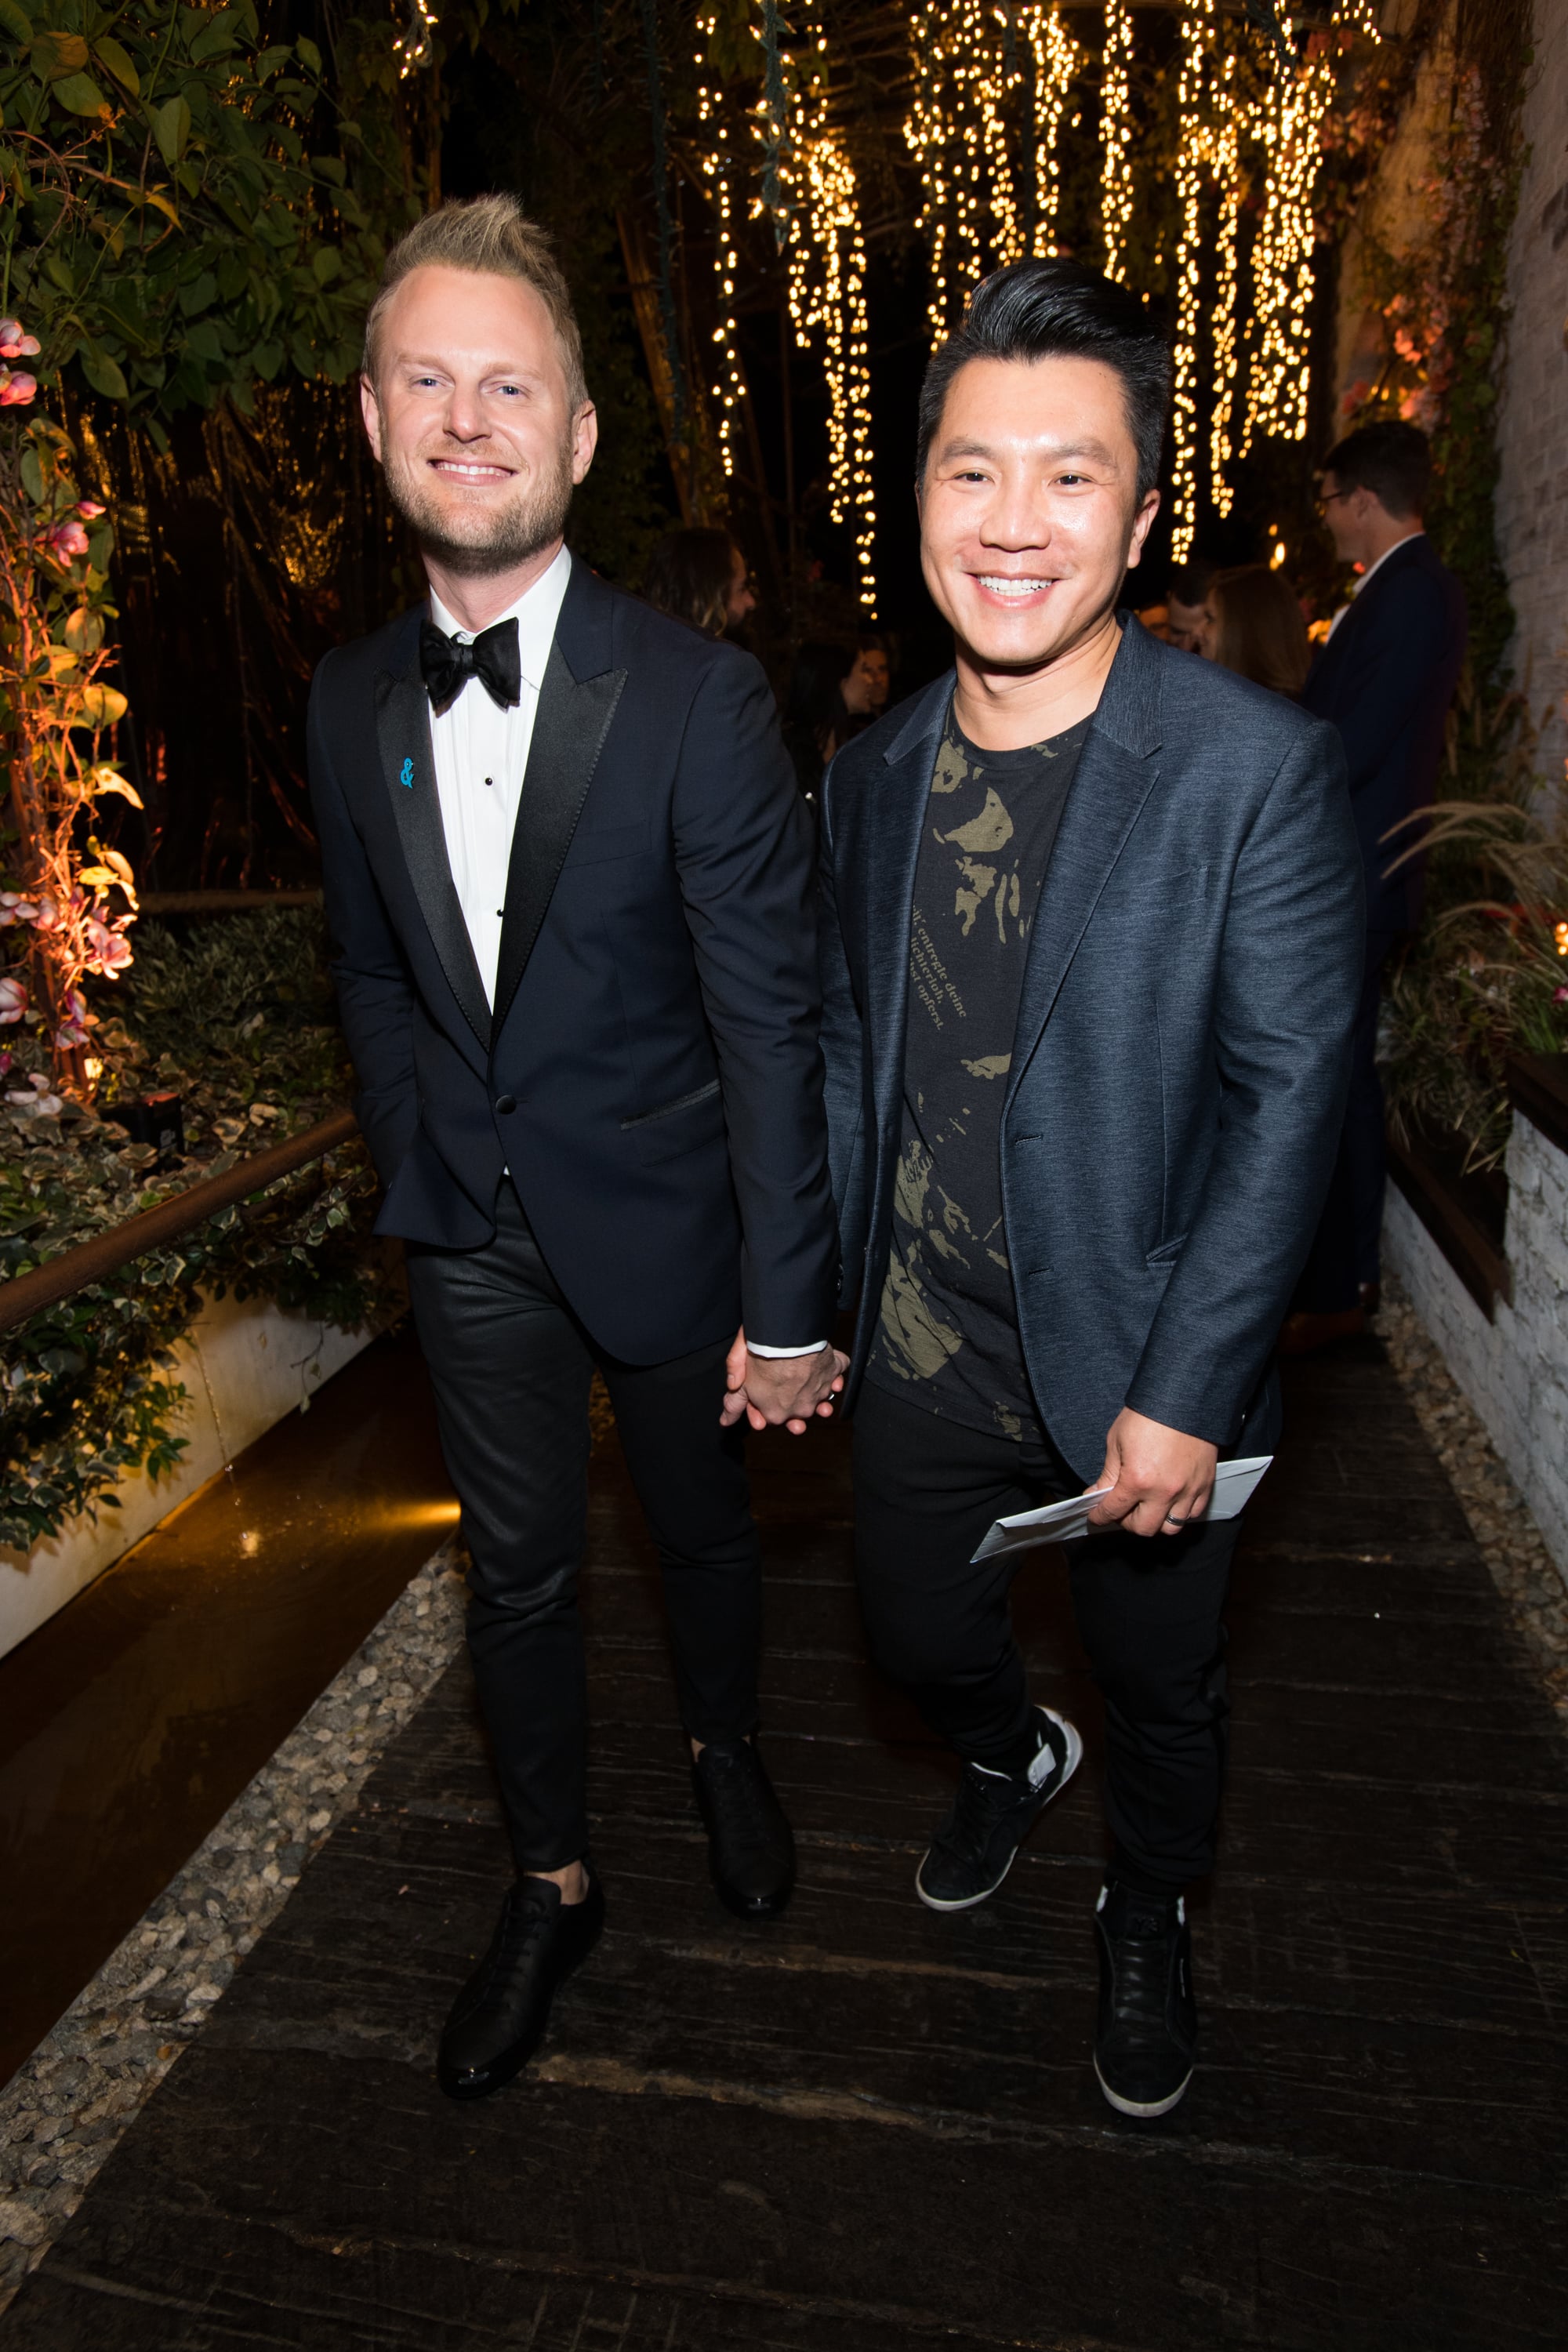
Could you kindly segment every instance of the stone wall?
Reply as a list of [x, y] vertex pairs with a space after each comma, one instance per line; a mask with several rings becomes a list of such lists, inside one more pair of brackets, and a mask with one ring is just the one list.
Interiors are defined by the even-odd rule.
[[1545, 776], [1560, 780], [1568, 751], [1568, 6], [1563, 0], [1534, 0], [1534, 59], [1523, 114], [1522, 137], [1530, 151], [1509, 253], [1509, 280], [1513, 316], [1507, 349], [1500, 430], [1501, 467], [1497, 503], [1499, 544], [1518, 620], [1513, 667], [1537, 717], [1544, 719], [1540, 764]]
[[1500, 1299], [1489, 1322], [1401, 1193], [1390, 1184], [1384, 1237], [1384, 1265], [1401, 1283], [1530, 1506], [1552, 1557], [1568, 1578], [1568, 1156], [1516, 1109], [1508, 1157], [1510, 1193], [1506, 1243], [1514, 1291], [1512, 1306]]

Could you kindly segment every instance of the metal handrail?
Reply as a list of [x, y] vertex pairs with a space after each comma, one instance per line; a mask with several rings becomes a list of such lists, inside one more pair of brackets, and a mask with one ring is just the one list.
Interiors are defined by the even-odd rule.
[[224, 1209], [347, 1142], [359, 1131], [353, 1112], [344, 1109], [157, 1204], [0, 1285], [0, 1332], [5, 1331], [82, 1288], [100, 1281], [137, 1257], [185, 1234]]

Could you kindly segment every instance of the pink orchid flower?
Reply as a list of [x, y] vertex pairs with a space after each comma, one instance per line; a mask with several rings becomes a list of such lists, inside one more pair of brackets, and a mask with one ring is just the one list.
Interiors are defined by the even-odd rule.
[[38, 908], [36, 903], [15, 893], [0, 892], [0, 928], [7, 928], [16, 923], [30, 924], [37, 922]]
[[26, 333], [21, 321], [13, 318], [0, 320], [0, 357], [7, 360], [20, 356], [34, 356], [38, 354], [40, 346], [37, 339]]
[[133, 952], [129, 942], [119, 931], [89, 919], [86, 927], [89, 950], [89, 969], [105, 976], [112, 976], [133, 961]]
[[56, 526], [47, 535], [49, 548], [58, 559], [64, 562], [85, 556], [89, 553], [89, 541], [86, 530], [79, 520], [71, 520]]
[[36, 913], [32, 919], [39, 930], [47, 931], [58, 928], [60, 921], [60, 912], [55, 898], [47, 892], [38, 896]]
[[12, 976], [0, 977], [0, 1025], [12, 1025], [22, 1019], [28, 1007], [28, 992], [23, 982]]
[[5, 371], [5, 381], [0, 385], [0, 406], [30, 404], [36, 396], [37, 388], [36, 378], [26, 373], [12, 373]]
[[102, 504], [94, 500], [89, 499], [79, 503], [76, 513], [85, 520], [91, 520], [102, 515], [107, 510]]

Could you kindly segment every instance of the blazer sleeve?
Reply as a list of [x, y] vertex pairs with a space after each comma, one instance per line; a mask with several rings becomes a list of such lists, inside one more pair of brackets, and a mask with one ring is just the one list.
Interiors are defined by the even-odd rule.
[[821, 1033], [832, 1188], [839, 1236], [841, 1306], [850, 1306], [860, 1287], [868, 1237], [869, 1208], [865, 1126], [866, 1086], [864, 1027], [854, 991], [838, 902], [834, 770], [831, 764], [821, 786], [818, 891], [819, 953], [823, 1010]]
[[352, 1103], [383, 1186], [389, 1184], [413, 1142], [420, 1117], [413, 1046], [414, 989], [403, 951], [390, 923], [358, 829], [353, 823], [331, 754], [324, 715], [331, 656], [316, 670], [308, 712], [308, 749], [310, 791], [321, 856], [329, 955], [340, 1016], [360, 1087]]
[[836, 1303], [837, 1249], [828, 1170], [809, 814], [799, 795], [764, 675], [752, 658], [721, 646], [696, 693], [680, 749], [672, 800], [676, 865], [704, 1004], [718, 1058], [732, 1177], [742, 1226], [742, 1313], [748, 1338], [783, 1350], [826, 1340]]
[[1218, 1133], [1199, 1211], [1170, 1278], [1125, 1401], [1139, 1413], [1222, 1446], [1232, 1441], [1269, 1358], [1314, 1233], [1337, 1151], [1349, 1077], [1349, 1053], [1364, 958], [1363, 873], [1336, 731], [1320, 723], [1287, 754], [1242, 850], [1232, 879], [1214, 1018], [1214, 1053], [1221, 1090]]
[[1440, 583], [1423, 572], [1404, 569], [1379, 585], [1381, 592], [1353, 649], [1354, 669], [1332, 717], [1344, 748], [1348, 784], [1352, 800], [1380, 777], [1405, 734], [1422, 719], [1424, 704], [1440, 689], [1451, 630], [1450, 616]]

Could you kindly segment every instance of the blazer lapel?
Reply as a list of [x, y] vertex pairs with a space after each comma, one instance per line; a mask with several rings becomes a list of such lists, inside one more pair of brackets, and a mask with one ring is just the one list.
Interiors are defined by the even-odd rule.
[[866, 864], [867, 1026], [871, 1044], [874, 1100], [882, 1127], [896, 1117], [902, 1088], [913, 898], [921, 843], [931, 778], [954, 682], [951, 672], [927, 688], [907, 723], [883, 756], [887, 773], [877, 780]]
[[626, 678], [626, 669], [610, 667], [609, 602], [585, 568], [575, 561], [541, 689], [510, 860], [491, 1034], [499, 1034], [537, 940]]
[[1010, 1067], [1005, 1118], [1099, 899], [1160, 772], [1159, 656], [1139, 623], [1130, 618], [1089, 735], [1084, 744], [1046, 873], [1027, 955]]
[[383, 774], [404, 856], [429, 934], [448, 985], [481, 1046], [488, 1050], [491, 1024], [485, 991], [451, 876], [440, 810], [430, 732], [428, 698], [416, 664], [398, 675], [383, 672], [376, 678], [377, 733]]

